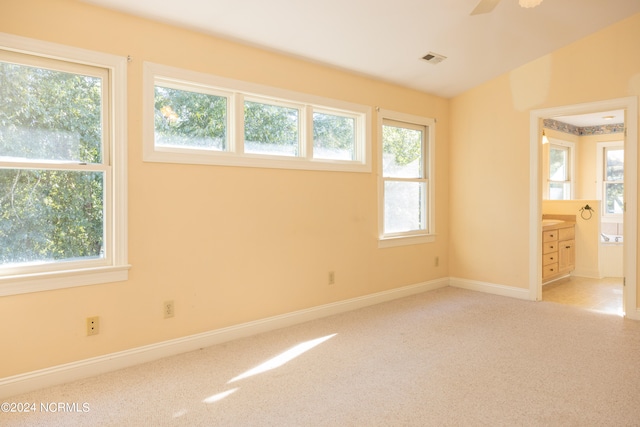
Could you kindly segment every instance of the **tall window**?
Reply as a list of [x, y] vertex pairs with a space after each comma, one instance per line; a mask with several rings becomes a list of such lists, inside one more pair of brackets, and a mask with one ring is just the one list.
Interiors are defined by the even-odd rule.
[[603, 216], [621, 216], [624, 211], [624, 148], [622, 143], [605, 143], [600, 146], [602, 161], [601, 159], [600, 185], [602, 198], [603, 212]]
[[[92, 270], [112, 267], [122, 262], [123, 257], [115, 248], [121, 248], [121, 219], [114, 216], [114, 173], [120, 174], [120, 170], [114, 171], [113, 119], [110, 106], [114, 100], [110, 68], [84, 65], [78, 62], [57, 60], [0, 49], [0, 242], [0, 294], [29, 291], [30, 287], [27, 283], [24, 289], [6, 290], [11, 287], [11, 278], [25, 278], [36, 273], [45, 280], [52, 273], [60, 274], [72, 271], [76, 278]], [[92, 283], [123, 279], [112, 275], [87, 279]]]
[[549, 200], [572, 200], [572, 196], [573, 156], [572, 144], [556, 142], [549, 144], [549, 165], [548, 188]]
[[[434, 121], [429, 119], [389, 112], [381, 112], [381, 165], [380, 175], [381, 179], [381, 240], [390, 239], [424, 237], [432, 235], [432, 208], [431, 155], [433, 142], [430, 137], [433, 133]], [[425, 242], [425, 238], [418, 241]]]

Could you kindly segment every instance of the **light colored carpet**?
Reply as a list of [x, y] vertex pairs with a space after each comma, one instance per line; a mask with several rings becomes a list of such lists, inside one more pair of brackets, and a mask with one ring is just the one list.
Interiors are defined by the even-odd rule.
[[529, 302], [453, 288], [445, 288], [176, 356], [65, 385], [59, 386], [4, 400], [15, 402], [66, 402], [88, 403], [88, 413], [60, 413], [0, 414], [0, 426], [64, 425], [116, 426], [494, 426], [640, 426], [640, 322], [548, 302]]

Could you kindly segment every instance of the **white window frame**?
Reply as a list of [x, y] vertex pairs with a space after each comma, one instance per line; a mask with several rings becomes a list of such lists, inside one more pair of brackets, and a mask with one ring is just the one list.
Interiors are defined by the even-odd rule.
[[[547, 159], [545, 167], [546, 184], [544, 187], [544, 198], [549, 200], [550, 194], [550, 187], [551, 183], [565, 182], [569, 185], [569, 200], [574, 199], [575, 194], [576, 158], [576, 146], [574, 142], [561, 140], [553, 138], [549, 138], [548, 150], [546, 155]], [[550, 151], [553, 146], [563, 147], [568, 149], [568, 166], [567, 164], [568, 172], [568, 181], [551, 181], [550, 176]]]
[[53, 263], [42, 266], [0, 268], [0, 296], [19, 294], [128, 280], [127, 227], [127, 174], [126, 87], [127, 58], [6, 34], [0, 32], [0, 50], [53, 59], [70, 64], [78, 64], [107, 70], [109, 90], [106, 100], [108, 122], [105, 126], [104, 136], [105, 179], [105, 229], [106, 249], [105, 258], [98, 262], [92, 260], [57, 264]]
[[[368, 131], [371, 127], [371, 108], [363, 105], [315, 96], [173, 67], [144, 61], [143, 68], [143, 128], [143, 160], [147, 162], [180, 163], [233, 166], [354, 172], [371, 172], [371, 145]], [[191, 88], [187, 89], [218, 95], [228, 94], [227, 151], [156, 146], [155, 141], [154, 104], [154, 88], [156, 84], [169, 84]], [[300, 109], [300, 128], [299, 153], [297, 157], [249, 153], [244, 153], [244, 99]], [[313, 115], [314, 111], [351, 117], [356, 120], [355, 159], [351, 161], [313, 158]]]
[[[435, 119], [388, 110], [378, 109], [377, 120], [378, 146], [378, 247], [383, 248], [428, 243], [436, 241], [435, 224], [435, 138], [436, 132], [435, 127], [436, 123]], [[426, 128], [425, 143], [423, 155], [425, 176], [420, 181], [426, 182], [427, 197], [423, 200], [426, 205], [425, 220], [427, 229], [418, 231], [409, 231], [401, 233], [385, 233], [384, 226], [385, 211], [384, 194], [385, 178], [383, 174], [383, 126], [385, 120], [401, 122]]]
[[[609, 148], [621, 149], [625, 150], [624, 141], [611, 141], [607, 142], [603, 142], [597, 143], [596, 164], [597, 183], [596, 190], [596, 198], [601, 201], [601, 222], [612, 222], [617, 223], [622, 221], [624, 214], [610, 214], [606, 213], [606, 204], [604, 198], [605, 196], [604, 187], [607, 181], [604, 180], [605, 166], [605, 150]], [[622, 183], [624, 186], [624, 179]]]

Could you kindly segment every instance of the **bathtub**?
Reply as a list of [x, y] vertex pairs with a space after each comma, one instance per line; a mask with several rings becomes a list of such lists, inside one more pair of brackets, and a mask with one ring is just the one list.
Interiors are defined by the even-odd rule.
[[623, 277], [623, 235], [612, 235], [602, 233], [599, 246], [599, 254], [600, 274], [604, 277]]

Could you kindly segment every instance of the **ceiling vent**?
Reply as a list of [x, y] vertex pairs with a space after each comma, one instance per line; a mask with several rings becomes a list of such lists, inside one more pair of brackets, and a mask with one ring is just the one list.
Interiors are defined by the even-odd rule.
[[438, 64], [444, 60], [446, 59], [446, 57], [442, 55], [433, 52], [429, 52], [429, 53], [421, 58], [434, 65]]

